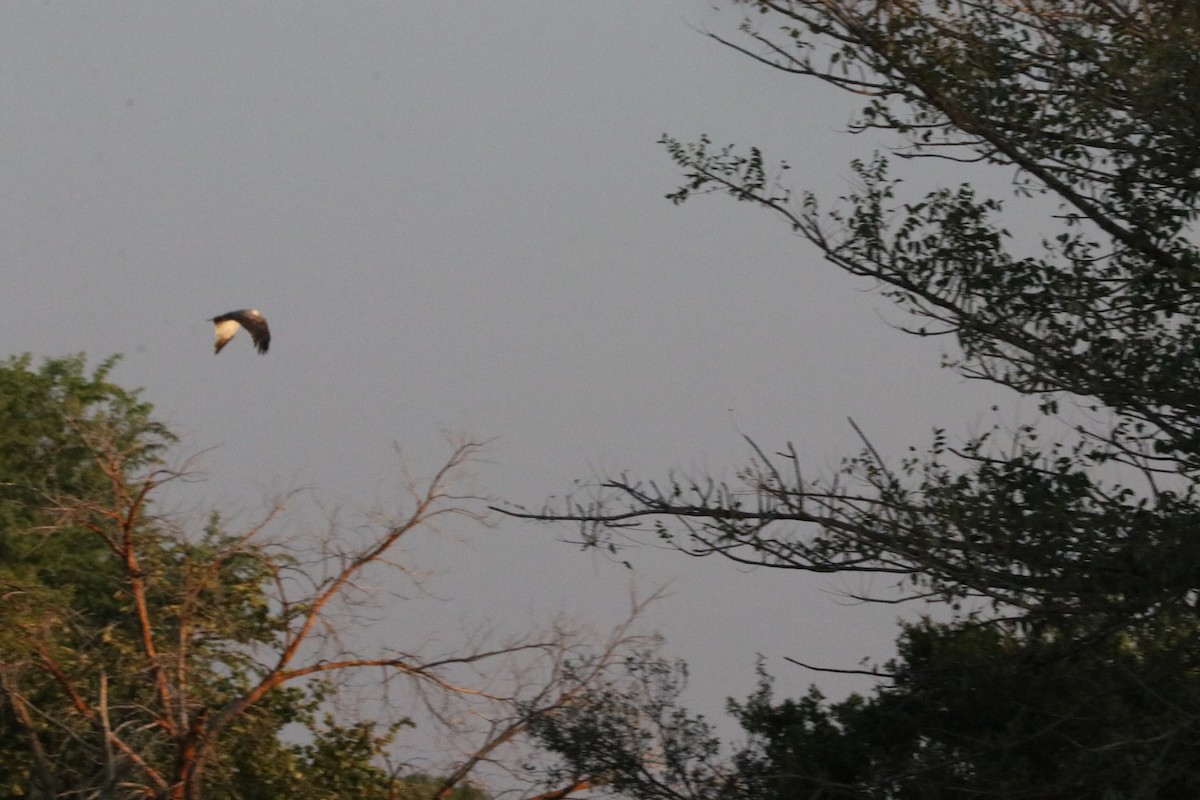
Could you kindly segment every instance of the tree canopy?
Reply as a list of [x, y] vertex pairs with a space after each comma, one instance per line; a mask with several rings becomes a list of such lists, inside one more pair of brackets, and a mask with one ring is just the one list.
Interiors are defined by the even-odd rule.
[[[1195, 235], [1200, 169], [1200, 5], [1169, 0], [738, 0], [747, 13], [738, 35], [712, 37], [775, 70], [820, 81], [864, 99], [852, 130], [886, 132], [895, 148], [854, 160], [855, 186], [834, 200], [784, 183], [795, 172], [756, 149], [664, 136], [662, 143], [687, 176], [672, 201], [719, 192], [773, 212], [835, 266], [869, 283], [908, 314], [907, 333], [943, 337], [947, 367], [1038, 399], [1039, 418], [960, 437], [939, 429], [932, 442], [896, 459], [865, 444], [838, 475], [814, 479], [794, 448], [752, 446], [752, 461], [732, 484], [697, 475], [654, 481], [614, 476], [562, 507], [527, 516], [579, 523], [590, 544], [618, 548], [645, 531], [685, 552], [800, 572], [865, 572], [893, 576], [899, 596], [943, 603], [951, 621], [905, 629], [897, 660], [879, 669], [880, 689], [868, 699], [775, 701], [767, 690], [734, 708], [752, 743], [730, 768], [766, 782], [779, 797], [1191, 797], [1195, 792], [1200, 696], [1197, 603], [1200, 598], [1197, 473], [1200, 468], [1200, 254]], [[926, 158], [956, 168], [967, 179], [957, 185], [911, 190], [903, 179]], [[1009, 213], [1023, 203], [1046, 213], [1040, 230], [1010, 230]], [[993, 197], [978, 187], [988, 170], [1011, 177], [1011, 192]]]
[[[0, 362], [0, 798], [211, 798], [324, 800], [343, 797], [476, 800], [488, 796], [477, 784], [482, 766], [504, 776], [503, 788], [530, 796], [546, 791], [541, 770], [525, 766], [524, 736], [537, 717], [553, 713], [606, 673], [638, 638], [623, 624], [598, 643], [560, 623], [503, 638], [476, 637], [431, 656], [403, 643], [361, 643], [348, 629], [365, 611], [377, 615], [394, 597], [369, 591], [366, 575], [404, 577], [394, 547], [401, 539], [440, 521], [477, 519], [469, 498], [451, 493], [454, 477], [478, 451], [469, 441], [452, 446], [449, 458], [427, 479], [412, 479], [397, 513], [351, 530], [287, 531], [285, 536], [271, 535], [289, 498], [274, 500], [257, 522], [232, 531], [217, 512], [199, 525], [158, 508], [161, 487], [189, 477], [188, 464], [170, 465], [175, 439], [138, 395], [109, 381], [115, 358], [87, 373], [83, 356], [48, 360], [36, 370], [27, 356]], [[380, 704], [375, 714], [349, 715], [339, 700], [356, 673], [403, 701]], [[450, 755], [432, 762], [427, 751], [405, 742], [417, 726]], [[577, 775], [561, 791], [596, 780], [596, 775]], [[425, 758], [417, 770], [407, 753]]]

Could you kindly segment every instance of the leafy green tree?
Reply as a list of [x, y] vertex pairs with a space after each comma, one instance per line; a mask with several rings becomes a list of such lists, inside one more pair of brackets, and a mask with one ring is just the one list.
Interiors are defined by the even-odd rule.
[[[174, 441], [167, 429], [149, 418], [150, 406], [107, 379], [116, 359], [105, 360], [90, 377], [85, 375], [82, 355], [48, 362], [37, 372], [30, 370], [29, 356], [9, 360], [0, 371], [0, 428], [5, 432], [0, 444], [0, 474], [3, 478], [4, 505], [0, 505], [0, 587], [27, 592], [42, 588], [61, 591], [85, 587], [93, 622], [103, 624], [110, 621], [114, 609], [108, 589], [115, 573], [103, 542], [79, 537], [35, 535], [47, 531], [52, 521], [47, 511], [56, 497], [68, 496], [102, 502], [112, 488], [91, 454], [87, 440], [90, 431], [105, 429], [116, 447], [128, 453], [131, 470], [145, 466]], [[10, 612], [20, 601], [5, 606]]]
[[[1011, 433], [997, 428], [957, 442], [940, 430], [929, 447], [894, 462], [865, 443], [834, 479], [812, 480], [792, 448], [754, 448], [753, 462], [731, 486], [701, 476], [654, 482], [617, 477], [563, 509], [529, 516], [579, 522], [590, 543], [613, 548], [642, 529], [685, 552], [801, 572], [861, 572], [894, 576], [901, 596], [941, 602], [956, 615], [950, 622], [907, 630], [893, 676], [872, 699], [840, 704], [773, 702], [765, 694], [738, 711], [764, 743], [756, 770], [777, 775], [792, 795], [805, 796], [794, 776], [811, 777], [807, 797], [1191, 797], [1197, 789], [1187, 754], [1195, 752], [1200, 710], [1195, 683], [1200, 657], [1196, 610], [1200, 595], [1200, 503], [1195, 478], [1200, 467], [1200, 254], [1196, 237], [1200, 164], [1200, 4], [1163, 0], [736, 0], [749, 11], [737, 37], [713, 37], [776, 70], [821, 81], [865, 99], [854, 129], [887, 132], [900, 140], [894, 153], [866, 155], [853, 163], [856, 186], [836, 202], [784, 186], [785, 165], [773, 166], [760, 151], [664, 137], [663, 143], [687, 176], [673, 201], [715, 191], [766, 208], [812, 244], [831, 264], [870, 283], [910, 315], [905, 331], [947, 341], [946, 364], [964, 374], [1037, 398], [1041, 416]], [[1012, 196], [989, 196], [970, 182], [915, 192], [902, 179], [924, 158], [955, 166], [967, 177], [999, 169], [1013, 180]], [[1044, 231], [1010, 231], [1006, 215], [1022, 204], [1044, 213]], [[888, 732], [889, 747], [873, 740], [875, 729]]]
[[[56, 530], [56, 499], [67, 496], [104, 505], [113, 488], [91, 455], [88, 433], [102, 428], [129, 457], [130, 468], [146, 467], [173, 439], [166, 429], [149, 419], [150, 406], [106, 379], [116, 360], [105, 361], [88, 377], [82, 355], [48, 362], [38, 371], [31, 370], [29, 356], [8, 360], [0, 370], [0, 499], [0, 644], [5, 654], [0, 671], [0, 687], [7, 702], [0, 709], [0, 764], [8, 766], [0, 785], [5, 796], [27, 794], [25, 787], [36, 772], [36, 784], [50, 788], [63, 784], [65, 774], [90, 767], [68, 766], [47, 756], [31, 758], [40, 749], [58, 750], [57, 745], [20, 735], [35, 724], [31, 709], [44, 707], [53, 691], [46, 680], [20, 695], [16, 686], [23, 684], [27, 665], [58, 646], [72, 646], [52, 632], [82, 628], [108, 632], [121, 621], [120, 604], [113, 596], [121, 571], [102, 540], [76, 528]], [[66, 707], [66, 698], [56, 698], [55, 706]], [[60, 739], [65, 747], [71, 736]]]
[[[359, 586], [365, 573], [376, 581], [393, 563], [395, 544], [416, 530], [454, 518], [475, 519], [468, 499], [451, 493], [452, 480], [477, 451], [471, 443], [460, 443], [429, 480], [409, 482], [406, 508], [373, 526], [306, 537], [294, 530], [283, 540], [267, 535], [286, 503], [281, 499], [248, 529], [231, 533], [215, 513], [199, 531], [161, 512], [154, 502], [163, 486], [187, 477], [187, 468], [168, 465], [173, 436], [151, 416], [151, 405], [109, 381], [112, 358], [87, 375], [83, 356], [51, 360], [35, 371], [27, 356], [0, 363], [0, 798], [68, 797], [263, 800], [328, 800], [341, 797], [476, 800], [487, 795], [471, 782], [481, 768], [513, 757], [532, 721], [569, 703], [637, 638], [621, 625], [596, 649], [562, 626], [505, 641], [471, 642], [433, 657], [392, 645], [370, 651], [337, 633], [362, 608], [377, 609], [379, 600]], [[381, 718], [341, 722], [327, 715], [337, 704], [341, 676], [368, 674], [430, 708], [428, 721], [456, 755], [419, 774], [393, 761], [413, 721], [381, 708]]]

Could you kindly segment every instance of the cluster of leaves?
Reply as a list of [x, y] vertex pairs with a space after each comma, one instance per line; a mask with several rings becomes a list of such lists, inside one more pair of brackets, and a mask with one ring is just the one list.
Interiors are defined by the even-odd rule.
[[718, 760], [719, 743], [704, 718], [692, 716], [679, 707], [680, 697], [687, 684], [687, 667], [681, 662], [668, 662], [648, 650], [631, 655], [624, 662], [624, 680], [592, 686], [575, 702], [552, 715], [539, 718], [532, 729], [544, 748], [560, 757], [561, 764], [547, 774], [550, 784], [569, 784], [585, 775], [602, 776], [604, 790], [626, 796], [667, 800], [680, 797], [715, 798], [732, 789], [727, 783], [737, 777], [726, 775]]
[[775, 700], [769, 680], [746, 702], [732, 707], [753, 744], [734, 758], [738, 771], [759, 781], [758, 797], [895, 798], [961, 798], [982, 796], [1044, 798], [1136, 797], [1191, 798], [1200, 786], [1192, 755], [1200, 742], [1194, 721], [1200, 709], [1200, 678], [1168, 666], [1144, 645], [1119, 636], [1065, 652], [1057, 634], [1021, 632], [1001, 625], [939, 625], [927, 621], [907, 627], [899, 641], [899, 657], [891, 663], [886, 686], [869, 698], [857, 696], [828, 704], [815, 689], [799, 700]]

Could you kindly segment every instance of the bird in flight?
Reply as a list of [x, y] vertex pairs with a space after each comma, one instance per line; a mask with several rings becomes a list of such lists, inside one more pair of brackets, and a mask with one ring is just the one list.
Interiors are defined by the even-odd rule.
[[271, 337], [267, 323], [262, 314], [256, 309], [242, 309], [223, 314], [211, 319], [215, 328], [215, 353], [219, 353], [224, 346], [234, 337], [240, 327], [247, 330], [260, 354], [265, 354], [268, 349]]

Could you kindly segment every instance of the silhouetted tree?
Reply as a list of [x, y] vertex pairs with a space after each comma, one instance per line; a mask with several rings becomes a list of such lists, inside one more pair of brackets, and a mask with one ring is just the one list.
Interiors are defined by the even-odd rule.
[[[1041, 417], [1010, 432], [999, 427], [957, 442], [941, 430], [928, 448], [891, 461], [868, 444], [833, 479], [811, 479], [794, 448], [756, 447], [738, 483], [679, 476], [656, 482], [618, 476], [560, 506], [524, 516], [580, 523], [586, 542], [615, 549], [645, 533], [690, 554], [801, 572], [890, 574], [902, 596], [944, 602], [954, 621], [907, 630], [900, 659], [874, 697], [828, 706], [814, 698], [776, 703], [765, 693], [737, 709], [758, 742], [759, 756], [738, 762], [784, 797], [1193, 797], [1200, 700], [1194, 684], [1200, 657], [1196, 610], [1200, 597], [1200, 495], [1200, 252], [1195, 239], [1200, 173], [1200, 4], [1161, 0], [741, 0], [749, 12], [738, 37], [713, 37], [776, 70], [826, 83], [864, 98], [854, 130], [884, 131], [900, 139], [894, 153], [855, 160], [856, 186], [836, 202], [791, 190], [760, 151], [664, 137], [665, 147], [687, 175], [673, 201], [719, 192], [772, 211], [835, 266], [870, 283], [910, 315], [905, 331], [947, 341], [946, 364], [962, 373], [1037, 398]], [[924, 158], [958, 164], [965, 177], [998, 167], [1013, 177], [1013, 196], [991, 198], [970, 184], [907, 192], [903, 170]], [[1045, 210], [1044, 231], [1010, 232], [1005, 214], [1023, 202]]]

